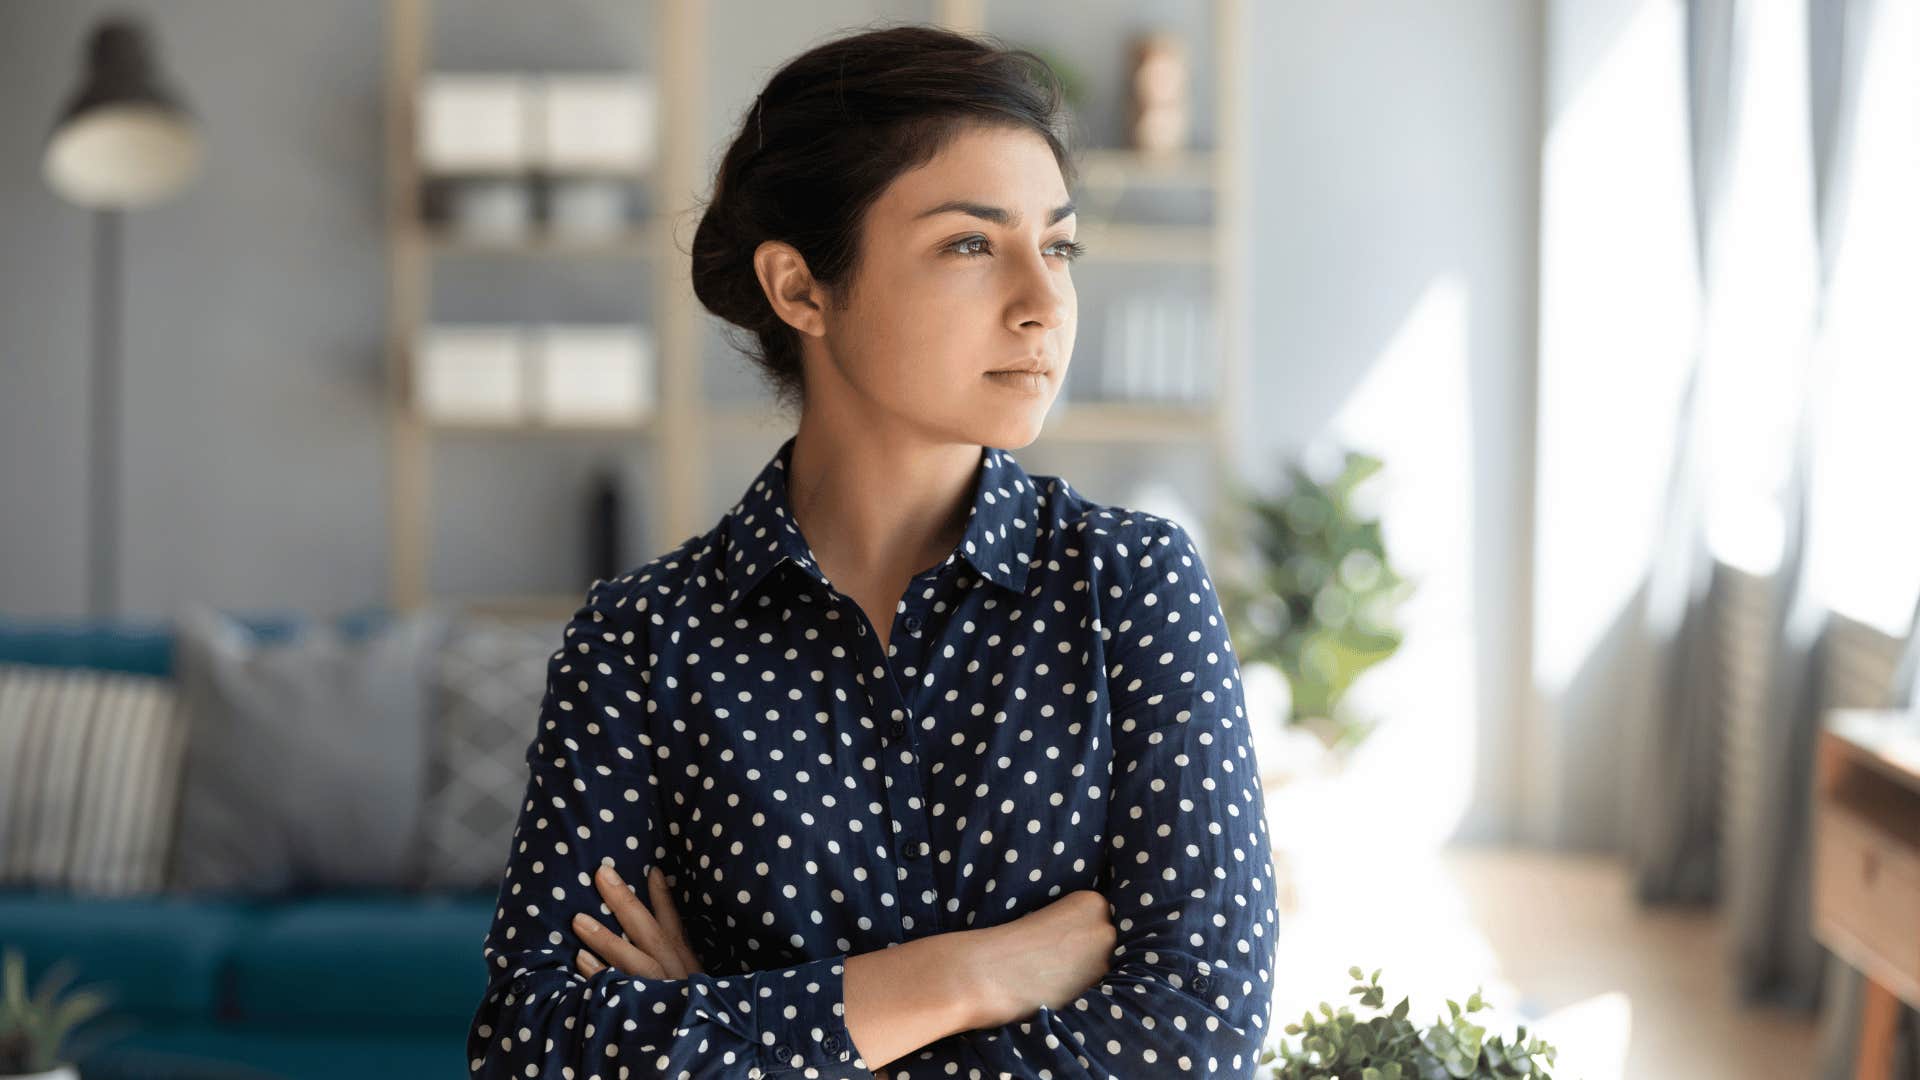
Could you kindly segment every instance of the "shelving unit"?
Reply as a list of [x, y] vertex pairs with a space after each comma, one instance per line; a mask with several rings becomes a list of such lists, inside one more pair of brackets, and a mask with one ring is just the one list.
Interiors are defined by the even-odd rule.
[[[440, 436], [613, 439], [650, 444], [658, 488], [648, 488], [650, 535], [639, 539], [646, 551], [659, 551], [710, 526], [706, 489], [714, 439], [749, 439], [791, 427], [768, 403], [709, 402], [702, 381], [703, 314], [668, 223], [691, 206], [692, 193], [707, 192], [708, 133], [702, 131], [710, 49], [702, 0], [653, 0], [659, 147], [654, 169], [635, 180], [648, 184], [653, 218], [610, 240], [588, 242], [542, 237], [506, 242], [468, 240], [430, 227], [418, 212], [424, 175], [416, 140], [418, 90], [432, 65], [430, 0], [388, 0], [386, 209], [389, 265], [388, 368], [390, 571], [388, 604], [402, 611], [433, 603], [501, 613], [564, 615], [576, 609], [584, 588], [558, 593], [503, 593], [459, 598], [429, 595], [434, 443]], [[655, 413], [640, 423], [582, 425], [446, 423], [430, 420], [414, 408], [413, 349], [428, 322], [434, 261], [444, 257], [648, 260], [658, 383]], [[1063, 400], [1055, 405], [1036, 444], [1204, 445], [1218, 464], [1230, 461], [1238, 443], [1235, 410], [1245, 378], [1239, 321], [1246, 270], [1240, 239], [1244, 234], [1238, 85], [1243, 60], [1238, 31], [1243, 0], [1211, 0], [1213, 84], [1216, 146], [1153, 159], [1122, 149], [1087, 149], [1080, 154], [1081, 238], [1101, 262], [1211, 267], [1213, 315], [1219, 349], [1211, 399], [1201, 404]], [[1123, 189], [1157, 185], [1211, 189], [1213, 214], [1207, 226], [1104, 221], [1097, 210]], [[984, 0], [939, 0], [937, 17], [943, 25], [965, 31], [984, 31]]]

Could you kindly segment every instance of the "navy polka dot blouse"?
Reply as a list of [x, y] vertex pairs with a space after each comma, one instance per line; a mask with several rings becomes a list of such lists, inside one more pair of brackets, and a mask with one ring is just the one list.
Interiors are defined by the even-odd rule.
[[[1119, 939], [1106, 976], [1066, 1007], [945, 1037], [883, 1065], [895, 1080], [942, 1077], [1254, 1077], [1270, 1008], [1278, 911], [1266, 820], [1236, 658], [1208, 573], [1185, 528], [1171, 519], [1088, 501], [1055, 476], [1029, 477], [1007, 451], [984, 446], [966, 533], [949, 557], [916, 576], [897, 606], [884, 652], [863, 611], [824, 577], [787, 509], [790, 437], [716, 526], [622, 576], [593, 583], [549, 664], [545, 696], [527, 755], [528, 784], [483, 953], [490, 979], [466, 1040], [471, 1074], [484, 1077], [873, 1077], [845, 1026], [843, 980], [847, 957], [930, 935], [1009, 922], [1082, 888], [1106, 894]], [[649, 869], [662, 868], [702, 971], [682, 980], [576, 970], [573, 916], [584, 911], [619, 931], [591, 878], [607, 863], [644, 899]]]

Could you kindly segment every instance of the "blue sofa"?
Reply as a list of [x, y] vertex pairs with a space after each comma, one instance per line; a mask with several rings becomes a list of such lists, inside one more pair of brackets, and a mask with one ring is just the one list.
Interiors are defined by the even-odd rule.
[[[289, 1080], [335, 1080], [340, 1077], [460, 1080], [468, 1075], [464, 1039], [487, 978], [481, 950], [496, 898], [495, 891], [430, 893], [321, 892], [270, 897], [166, 894], [131, 898], [85, 897], [57, 891], [0, 886], [0, 946], [20, 949], [35, 984], [56, 960], [69, 960], [76, 985], [93, 985], [113, 995], [110, 1020], [79, 1061], [85, 1079], [279, 1077]], [[171, 677], [172, 629], [164, 622], [23, 621], [0, 616], [0, 662], [98, 668]], [[238, 616], [263, 639], [291, 633], [299, 615]], [[373, 608], [340, 619], [348, 633], [362, 632], [387, 616]]]

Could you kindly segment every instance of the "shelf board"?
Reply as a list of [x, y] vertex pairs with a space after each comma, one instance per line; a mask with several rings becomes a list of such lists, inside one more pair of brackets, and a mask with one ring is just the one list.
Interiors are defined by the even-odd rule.
[[1218, 256], [1215, 229], [1209, 225], [1166, 225], [1123, 222], [1088, 222], [1078, 231], [1077, 238], [1088, 245], [1088, 259], [1093, 265], [1101, 261], [1151, 263], [1213, 264]]
[[1212, 151], [1204, 149], [1187, 149], [1164, 155], [1148, 154], [1125, 148], [1095, 148], [1082, 151], [1078, 156], [1081, 186], [1104, 188], [1167, 186], [1213, 187], [1216, 183], [1216, 158]]
[[505, 593], [433, 597], [430, 602], [434, 607], [470, 613], [508, 617], [525, 617], [568, 618], [584, 604], [587, 589], [583, 586], [578, 592]]
[[615, 434], [641, 436], [652, 436], [656, 431], [656, 417], [651, 415], [637, 420], [550, 423], [536, 420], [507, 420], [503, 421], [457, 420], [422, 417], [421, 421], [428, 430], [445, 433], [477, 433], [538, 436], [603, 435]]
[[734, 437], [791, 434], [795, 420], [777, 411], [771, 404], [747, 402], [716, 402], [707, 406], [708, 432]]
[[418, 179], [424, 183], [506, 179], [521, 180], [613, 180], [637, 183], [647, 183], [655, 179], [656, 170], [650, 166], [610, 165], [568, 166], [557, 167], [537, 162], [526, 162], [517, 164], [440, 166], [416, 157], [418, 164]]
[[[1217, 416], [1213, 403], [1205, 402], [1072, 401], [1055, 404], [1043, 426], [1038, 440], [1098, 444], [1158, 443], [1208, 439], [1216, 433]], [[788, 433], [792, 421], [763, 404], [727, 403], [709, 407], [710, 433], [730, 436]]]
[[1216, 434], [1217, 416], [1213, 403], [1097, 401], [1059, 403], [1049, 412], [1038, 441], [1050, 441], [1101, 444], [1124, 444], [1204, 440]]
[[640, 224], [603, 238], [573, 237], [536, 228], [521, 238], [492, 238], [463, 236], [441, 225], [423, 225], [421, 230], [427, 245], [434, 253], [456, 255], [554, 256], [649, 257], [658, 253], [658, 228], [650, 224]]

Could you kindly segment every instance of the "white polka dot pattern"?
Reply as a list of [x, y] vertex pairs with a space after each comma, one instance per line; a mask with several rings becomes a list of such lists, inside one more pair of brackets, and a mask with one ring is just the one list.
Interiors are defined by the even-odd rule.
[[[490, 979], [467, 1040], [470, 1071], [480, 1077], [872, 1077], [844, 1023], [845, 959], [923, 936], [1009, 922], [1079, 888], [1107, 894], [1119, 939], [1107, 975], [1066, 1007], [942, 1038], [885, 1064], [894, 1080], [940, 1077], [1253, 1077], [1268, 1018], [1277, 917], [1268, 829], [1237, 665], [1212, 584], [1185, 528], [1169, 519], [1085, 500], [1058, 477], [1029, 477], [1006, 451], [984, 446], [968, 529], [950, 556], [916, 576], [896, 606], [884, 651], [865, 614], [821, 573], [785, 502], [790, 437], [716, 527], [612, 581], [595, 581], [554, 656], [528, 761], [530, 776], [484, 951]], [[680, 980], [575, 972], [572, 915], [584, 910], [617, 927], [591, 881], [603, 862], [642, 892], [649, 869], [661, 865], [704, 973]]]

